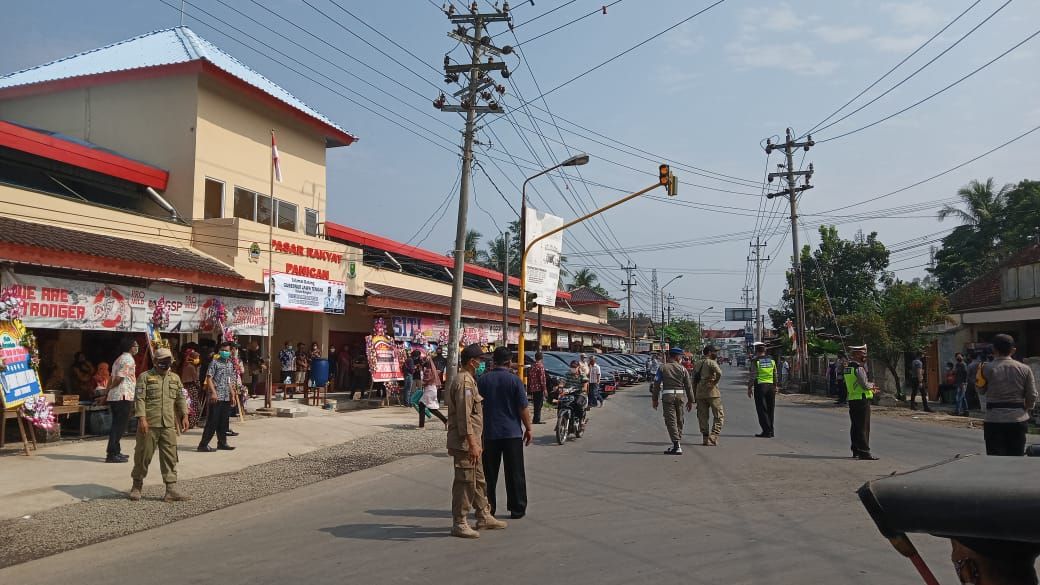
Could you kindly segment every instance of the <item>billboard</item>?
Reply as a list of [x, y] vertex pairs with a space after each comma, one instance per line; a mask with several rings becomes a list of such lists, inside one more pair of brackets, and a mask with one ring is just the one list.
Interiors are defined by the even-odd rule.
[[[526, 268], [526, 290], [537, 295], [534, 303], [545, 306], [556, 306], [556, 295], [559, 283], [563, 236], [562, 231], [535, 244], [527, 255]], [[538, 237], [563, 225], [563, 219], [528, 206], [525, 211], [526, 222], [524, 247]]]
[[754, 321], [754, 309], [750, 308], [725, 308], [725, 321]]
[[274, 283], [274, 296], [275, 308], [341, 315], [345, 313], [345, 283], [340, 281], [334, 281], [285, 273], [276, 272], [271, 279]]

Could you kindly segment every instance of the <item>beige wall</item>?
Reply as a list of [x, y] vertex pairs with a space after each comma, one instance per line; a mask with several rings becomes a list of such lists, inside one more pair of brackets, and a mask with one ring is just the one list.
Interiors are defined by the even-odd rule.
[[277, 138], [283, 182], [274, 184], [275, 198], [297, 205], [297, 228], [303, 234], [305, 207], [319, 211], [319, 221], [325, 221], [326, 182], [325, 163], [326, 148], [324, 138], [312, 129], [290, 119], [287, 115], [269, 110], [238, 94], [202, 77], [199, 90], [197, 160], [194, 180], [196, 196], [192, 213], [195, 218], [203, 218], [204, 186], [207, 177], [225, 182], [224, 217], [233, 216], [233, 193], [236, 186], [269, 195], [271, 161], [270, 130], [274, 128]]
[[59, 132], [97, 144], [131, 158], [162, 168], [170, 172], [170, 182], [164, 195], [184, 217], [193, 217], [193, 202], [196, 130], [198, 94], [197, 78], [193, 73], [138, 81], [130, 81], [48, 94], [0, 100], [0, 118], [21, 124]]

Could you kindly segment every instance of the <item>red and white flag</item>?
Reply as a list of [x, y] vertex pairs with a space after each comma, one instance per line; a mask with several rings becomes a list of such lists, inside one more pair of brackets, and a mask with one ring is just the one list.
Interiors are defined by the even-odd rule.
[[273, 172], [275, 180], [282, 183], [282, 177], [280, 167], [280, 160], [274, 133], [272, 130], [271, 136], [272, 158]]

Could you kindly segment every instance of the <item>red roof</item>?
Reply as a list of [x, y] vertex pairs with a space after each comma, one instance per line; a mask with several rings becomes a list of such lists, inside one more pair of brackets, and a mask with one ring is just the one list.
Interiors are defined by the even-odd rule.
[[952, 293], [949, 297], [950, 308], [951, 312], [959, 312], [968, 310], [1000, 306], [1003, 302], [1002, 295], [1002, 270], [1006, 267], [1020, 266], [1040, 262], [1040, 245], [1035, 244], [1020, 250], [997, 267], [972, 281]]
[[149, 186], [159, 190], [165, 190], [168, 183], [169, 173], [165, 170], [104, 150], [89, 143], [79, 142], [59, 135], [6, 122], [0, 120], [0, 146], [23, 152], [125, 180], [141, 185]]
[[741, 338], [745, 336], [745, 332], [743, 329], [721, 330], [706, 329], [702, 333], [702, 337], [708, 339], [716, 339]]
[[[341, 240], [348, 243], [378, 249], [394, 254], [443, 266], [449, 269], [454, 269], [454, 258], [427, 250], [395, 241], [388, 238], [332, 222], [326, 222], [325, 227], [326, 237]], [[495, 282], [501, 281], [503, 276], [501, 272], [476, 265], [467, 263], [464, 270], [467, 274], [490, 279]], [[571, 298], [570, 294], [559, 290], [557, 297], [561, 299], [567, 299]], [[509, 277], [510, 285], [519, 287], [519, 279], [515, 277]]]
[[598, 293], [594, 290], [588, 287], [580, 287], [569, 291], [571, 297], [569, 302], [572, 306], [591, 305], [605, 305], [611, 308], [619, 308], [621, 304], [613, 300]]

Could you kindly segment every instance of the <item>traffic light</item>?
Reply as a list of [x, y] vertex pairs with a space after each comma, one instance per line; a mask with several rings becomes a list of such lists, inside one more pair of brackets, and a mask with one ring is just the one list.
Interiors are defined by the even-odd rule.
[[535, 309], [536, 305], [535, 300], [538, 296], [537, 293], [526, 292], [527, 300], [525, 307], [525, 311], [531, 311]]
[[662, 163], [659, 167], [659, 183], [666, 187], [667, 193], [670, 196], [676, 196], [678, 192], [678, 179], [670, 172], [670, 166]]

